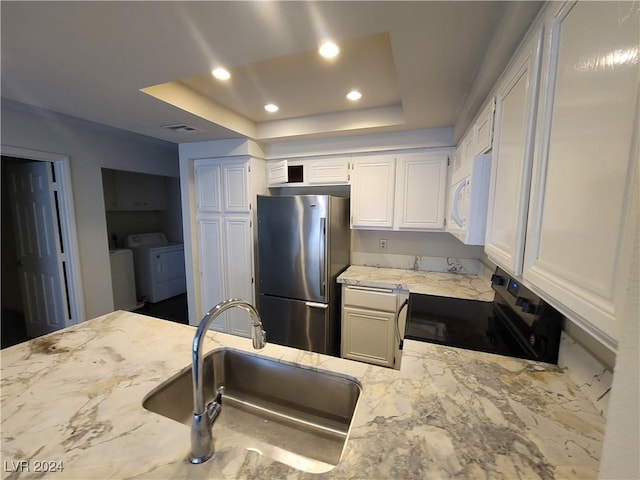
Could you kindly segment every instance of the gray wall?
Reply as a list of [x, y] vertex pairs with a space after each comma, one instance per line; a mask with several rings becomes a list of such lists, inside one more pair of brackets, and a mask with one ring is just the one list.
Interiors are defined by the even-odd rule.
[[177, 145], [167, 143], [66, 116], [31, 109], [11, 103], [2, 102], [1, 145], [62, 154], [70, 157], [71, 175], [74, 204], [86, 319], [92, 318], [113, 311], [113, 298], [104, 292], [111, 292], [111, 280], [102, 179], [102, 167], [175, 177], [179, 176]]

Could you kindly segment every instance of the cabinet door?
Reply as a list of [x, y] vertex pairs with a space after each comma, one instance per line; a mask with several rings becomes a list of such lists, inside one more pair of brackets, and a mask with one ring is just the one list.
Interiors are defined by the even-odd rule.
[[[201, 290], [200, 294], [202, 311], [203, 315], [213, 307], [226, 298], [224, 281], [225, 273], [223, 251], [222, 218], [216, 214], [212, 216], [201, 216], [198, 220], [198, 247]], [[227, 313], [225, 312], [216, 319], [211, 329], [227, 333]]]
[[[225, 217], [224, 222], [225, 246], [225, 258], [226, 298], [241, 298], [254, 305], [252, 238], [251, 220], [247, 217]], [[250, 327], [251, 323], [248, 315], [245, 311], [236, 308], [227, 312], [227, 317], [229, 333], [247, 337], [251, 335]]]
[[267, 169], [267, 178], [269, 186], [275, 186], [288, 183], [288, 165], [286, 160], [281, 160], [279, 161], [272, 161], [268, 162]]
[[395, 211], [395, 228], [411, 230], [431, 230], [444, 228], [446, 189], [448, 156], [440, 154], [410, 154], [397, 157], [397, 172]]
[[313, 160], [306, 164], [305, 168], [308, 168], [308, 183], [318, 185], [322, 184], [326, 185], [337, 184], [347, 184], [349, 180], [349, 158], [337, 158], [339, 159]]
[[196, 209], [201, 212], [221, 212], [221, 180], [220, 165], [198, 160], [194, 162], [194, 175], [196, 199]]
[[225, 212], [249, 212], [249, 171], [247, 163], [243, 162], [241, 163], [226, 163], [222, 165], [223, 187], [223, 208]]
[[619, 327], [614, 308], [616, 295], [623, 291], [626, 279], [619, 281], [619, 270], [628, 268], [622, 253], [625, 225], [630, 224], [632, 204], [633, 174], [638, 162], [637, 144], [638, 114], [638, 9], [625, 2], [580, 2], [561, 6], [548, 21], [549, 32], [545, 49], [545, 94], [540, 103], [541, 119], [539, 125], [532, 207], [527, 235], [525, 278], [585, 321], [585, 327], [595, 328], [597, 336], [617, 340]]
[[353, 228], [370, 228], [391, 229], [393, 225], [395, 172], [395, 158], [391, 156], [376, 156], [374, 157], [360, 158], [355, 161], [354, 177], [352, 183], [351, 207]]
[[474, 154], [474, 148], [475, 144], [473, 127], [460, 141], [456, 151], [457, 156], [454, 156], [454, 163], [452, 168], [451, 183], [456, 183], [461, 179], [469, 174], [471, 161]]
[[522, 274], [525, 233], [529, 197], [535, 116], [535, 105], [537, 94], [542, 31], [540, 31], [523, 48], [507, 71], [497, 90], [496, 99], [496, 120], [486, 233], [485, 251], [492, 260], [506, 270], [516, 275]]
[[342, 348], [342, 357], [374, 364], [392, 367], [394, 363], [394, 332], [395, 313], [381, 312], [351, 307], [343, 307]]
[[481, 154], [487, 152], [492, 148], [493, 132], [493, 124], [495, 105], [495, 99], [491, 98], [490, 102], [486, 106], [478, 118], [474, 125], [476, 142], [473, 150], [474, 154]]
[[116, 194], [116, 209], [121, 210], [137, 211], [141, 210], [150, 211], [157, 211], [166, 209], [166, 193], [164, 181], [164, 177], [160, 176], [134, 172], [114, 171], [114, 179]]

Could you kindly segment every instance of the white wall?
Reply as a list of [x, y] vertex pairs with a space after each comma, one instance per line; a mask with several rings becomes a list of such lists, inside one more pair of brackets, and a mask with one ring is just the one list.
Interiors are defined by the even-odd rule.
[[[640, 204], [638, 184], [638, 173], [636, 170], [634, 202], [635, 206], [627, 242], [631, 251], [629, 279], [626, 285], [624, 305], [621, 305], [623, 316], [609, 407], [600, 472], [600, 479], [625, 479], [636, 480], [640, 478], [640, 458], [638, 454], [640, 450], [640, 277], [640, 221], [639, 216]], [[636, 145], [635, 155], [637, 159], [638, 151]]]
[[470, 259], [480, 259], [483, 252], [483, 246], [467, 246], [448, 233], [441, 232], [380, 231], [359, 230], [352, 230], [351, 241], [351, 252], [383, 253], [379, 247], [379, 239], [387, 239], [386, 254], [438, 257], [452, 257]]
[[2, 110], [1, 141], [2, 145], [62, 154], [70, 157], [71, 174], [85, 308], [85, 320], [113, 311], [113, 304], [105, 212], [101, 167], [178, 177], [179, 173], [177, 146], [156, 140], [69, 117], [31, 109], [3, 101]]

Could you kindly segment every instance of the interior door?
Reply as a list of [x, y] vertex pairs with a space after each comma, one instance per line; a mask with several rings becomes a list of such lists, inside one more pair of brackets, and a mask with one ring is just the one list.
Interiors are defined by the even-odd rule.
[[19, 273], [19, 280], [23, 295], [27, 334], [33, 337], [42, 335], [65, 327], [69, 316], [67, 296], [65, 285], [58, 216], [54, 197], [51, 164], [47, 162], [26, 162], [9, 165], [7, 169], [11, 199], [11, 208], [15, 231]]

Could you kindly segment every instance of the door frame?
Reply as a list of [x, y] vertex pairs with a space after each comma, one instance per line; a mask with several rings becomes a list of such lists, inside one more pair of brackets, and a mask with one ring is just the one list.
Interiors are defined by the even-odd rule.
[[59, 207], [59, 216], [63, 249], [63, 256], [67, 266], [67, 285], [62, 287], [61, 291], [66, 290], [69, 297], [69, 319], [65, 319], [65, 327], [85, 321], [85, 309], [81, 275], [76, 223], [73, 197], [69, 156], [61, 154], [17, 147], [0, 144], [1, 155], [24, 159], [48, 162], [53, 164], [60, 202]]

